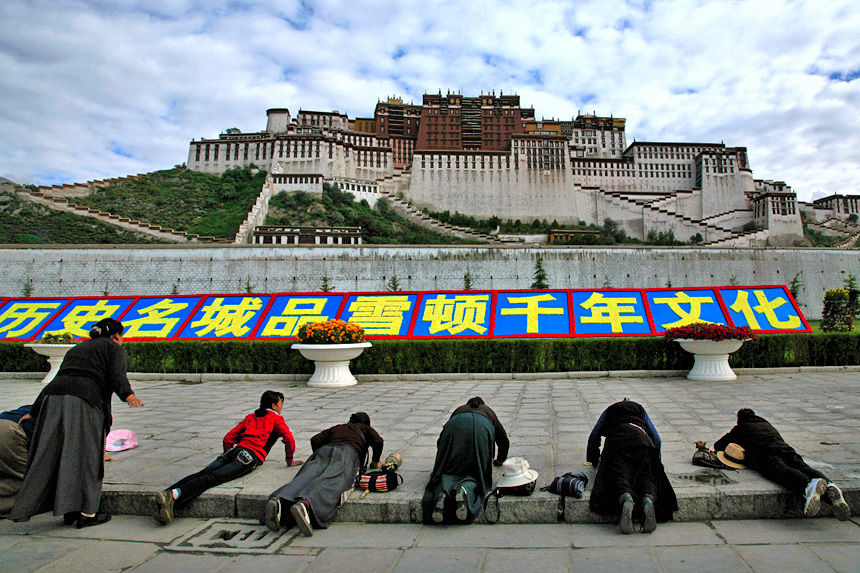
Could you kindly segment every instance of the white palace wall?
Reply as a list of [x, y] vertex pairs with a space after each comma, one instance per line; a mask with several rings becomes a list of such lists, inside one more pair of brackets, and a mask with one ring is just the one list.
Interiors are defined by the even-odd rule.
[[[525, 222], [545, 219], [549, 222], [556, 220], [561, 224], [574, 224], [584, 219], [590, 221], [589, 214], [594, 212], [593, 199], [578, 190], [569, 180], [566, 170], [515, 169], [505, 161], [510, 157], [495, 155], [486, 156], [485, 168], [472, 168], [471, 156], [461, 155], [461, 168], [455, 167], [457, 154], [428, 155], [425, 161], [417, 160], [413, 163], [408, 197], [415, 207], [436, 210], [443, 204], [444, 209], [479, 218], [519, 219]], [[478, 158], [475, 165], [481, 164]]]
[[336, 291], [384, 291], [388, 280], [396, 274], [404, 290], [462, 290], [464, 273], [471, 273], [474, 289], [528, 289], [534, 274], [535, 256], [541, 255], [551, 288], [637, 288], [698, 286], [788, 284], [799, 274], [805, 286], [799, 297], [804, 313], [811, 318], [820, 318], [824, 290], [840, 287], [849, 273], [860, 275], [860, 251], [828, 249], [643, 247], [625, 248], [439, 246], [435, 247], [357, 246], [310, 246], [234, 245], [214, 246], [176, 245], [172, 246], [125, 246], [88, 248], [58, 247], [47, 248], [5, 247], [0, 250], [0, 297], [20, 297], [27, 282], [31, 283], [31, 297], [121, 295], [170, 295], [175, 288], [180, 294], [220, 294], [254, 292], [318, 292], [324, 275]]

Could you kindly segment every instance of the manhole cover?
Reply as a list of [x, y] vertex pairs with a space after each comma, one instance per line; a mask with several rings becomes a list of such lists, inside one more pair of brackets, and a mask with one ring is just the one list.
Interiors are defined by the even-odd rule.
[[214, 551], [234, 553], [274, 553], [295, 534], [294, 530], [283, 530], [277, 533], [272, 532], [264, 525], [247, 521], [219, 519], [209, 521], [186, 534], [169, 545], [165, 549], [180, 551]]
[[699, 483], [713, 485], [725, 485], [737, 483], [735, 480], [731, 480], [719, 470], [712, 471], [706, 471], [690, 474], [686, 474], [675, 476], [681, 479], [692, 481]]

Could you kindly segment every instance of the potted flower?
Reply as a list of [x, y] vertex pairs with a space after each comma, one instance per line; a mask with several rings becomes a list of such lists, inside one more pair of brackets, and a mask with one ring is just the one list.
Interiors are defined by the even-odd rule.
[[688, 325], [667, 329], [664, 334], [665, 340], [678, 342], [682, 348], [694, 355], [694, 365], [687, 378], [693, 380], [715, 381], [734, 380], [738, 377], [729, 365], [728, 360], [729, 354], [739, 349], [745, 340], [754, 340], [757, 335], [748, 327], [735, 327], [719, 324], [703, 322], [697, 322]]
[[42, 382], [46, 384], [52, 381], [56, 375], [61, 365], [68, 350], [76, 345], [81, 340], [66, 332], [58, 334], [54, 333], [45, 334], [38, 342], [25, 344], [24, 346], [30, 348], [40, 355], [46, 356], [50, 365], [49, 371], [43, 379]]
[[297, 334], [299, 342], [290, 347], [297, 350], [306, 358], [315, 361], [315, 370], [307, 386], [326, 387], [341, 387], [354, 385], [358, 382], [349, 370], [349, 361], [357, 357], [367, 348], [372, 346], [370, 342], [365, 341], [363, 329], [358, 325], [340, 320], [334, 319], [323, 322], [311, 323], [300, 326]]

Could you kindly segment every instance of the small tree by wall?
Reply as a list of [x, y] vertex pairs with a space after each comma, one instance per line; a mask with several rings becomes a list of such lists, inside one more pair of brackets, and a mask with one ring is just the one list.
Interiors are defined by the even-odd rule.
[[550, 287], [547, 281], [547, 275], [542, 263], [542, 256], [538, 254], [535, 261], [534, 275], [534, 279], [529, 288], [537, 290], [544, 289], [549, 289]]
[[858, 284], [857, 277], [854, 275], [849, 273], [848, 277], [843, 280], [843, 288], [848, 291], [848, 306], [853, 318], [857, 318], [860, 313], [860, 290], [858, 290]]
[[791, 282], [789, 286], [789, 290], [792, 296], [799, 306], [805, 306], [799, 299], [799, 295], [800, 291], [804, 288], [804, 284], [801, 275], [803, 273], [797, 273]]
[[849, 292], [845, 289], [832, 289], [825, 292], [821, 324], [822, 331], [829, 332], [848, 332], [854, 329], [854, 316], [851, 310], [849, 302]]
[[330, 284], [330, 280], [329, 277], [324, 275], [321, 279], [321, 284], [320, 288], [321, 292], [331, 292], [333, 289]]
[[402, 287], [396, 274], [388, 280], [386, 287], [387, 291], [400, 291]]
[[468, 271], [464, 274], [463, 281], [463, 290], [472, 290], [473, 286], [473, 281], [471, 273]]

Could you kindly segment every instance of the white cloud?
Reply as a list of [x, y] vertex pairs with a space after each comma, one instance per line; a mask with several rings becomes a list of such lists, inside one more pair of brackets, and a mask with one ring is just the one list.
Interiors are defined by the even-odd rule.
[[62, 183], [162, 169], [185, 161], [190, 139], [214, 136], [231, 126], [250, 131], [264, 128], [266, 108], [338, 110], [352, 116], [370, 116], [378, 99], [395, 95], [420, 103], [422, 93], [453, 90], [470, 96], [489, 90], [520, 93], [524, 106], [534, 106], [537, 117], [570, 118], [579, 110], [627, 118], [628, 140], [715, 142], [747, 147], [756, 178], [784, 180], [806, 201], [815, 193], [853, 193], [859, 175], [860, 91], [860, 9], [848, 0], [722, 0], [692, 3], [687, 0], [475, 1], [402, 2], [174, 0], [41, 1], [7, 0], [0, 6], [0, 149], [0, 174], [22, 182]]

